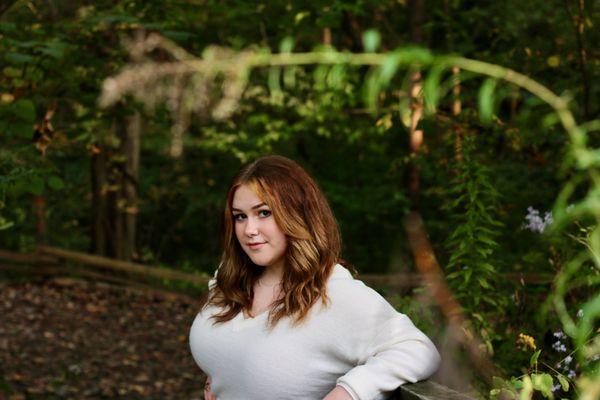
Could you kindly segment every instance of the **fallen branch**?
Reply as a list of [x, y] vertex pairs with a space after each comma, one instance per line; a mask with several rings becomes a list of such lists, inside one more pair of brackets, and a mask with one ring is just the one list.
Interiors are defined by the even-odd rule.
[[161, 267], [151, 266], [118, 260], [72, 251], [60, 249], [48, 246], [40, 246], [39, 251], [43, 254], [53, 256], [62, 259], [74, 261], [82, 264], [86, 264], [101, 268], [150, 276], [161, 279], [179, 280], [202, 286], [206, 286], [209, 280], [208, 276], [193, 274]]
[[0, 259], [12, 262], [30, 264], [57, 264], [59, 260], [55, 257], [35, 253], [31, 254], [27, 254], [14, 252], [5, 250], [0, 250]]

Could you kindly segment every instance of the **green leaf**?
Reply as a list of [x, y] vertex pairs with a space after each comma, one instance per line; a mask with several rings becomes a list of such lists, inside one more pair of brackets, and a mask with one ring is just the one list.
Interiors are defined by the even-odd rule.
[[291, 53], [293, 49], [294, 45], [294, 39], [291, 37], [286, 37], [281, 41], [280, 46], [280, 53]]
[[437, 106], [439, 94], [439, 88], [440, 84], [441, 76], [447, 66], [440, 64], [433, 66], [428, 74], [424, 83], [423, 87], [423, 91], [425, 102], [426, 108], [429, 113], [435, 113]]
[[49, 187], [54, 190], [59, 190], [63, 188], [65, 186], [62, 180], [57, 176], [51, 175], [53, 176], [50, 176], [47, 182]]
[[367, 74], [364, 85], [364, 96], [365, 102], [370, 111], [374, 113], [377, 107], [378, 101], [378, 97], [380, 90], [378, 71], [373, 68]]
[[494, 388], [498, 388], [509, 387], [508, 383], [503, 379], [502, 378], [497, 376], [493, 376], [492, 379], [492, 384]]
[[46, 46], [40, 49], [41, 53], [45, 54], [56, 59], [60, 59], [63, 57], [69, 46], [69, 44], [62, 42], [55, 42], [47, 43]]
[[313, 76], [316, 86], [323, 88], [326, 83], [327, 76], [330, 68], [328, 65], [320, 65], [315, 68], [315, 69], [313, 73]]
[[388, 54], [381, 65], [380, 70], [380, 79], [383, 84], [387, 85], [396, 73], [400, 64], [401, 60], [401, 56], [397, 51], [392, 53]]
[[560, 383], [563, 390], [563, 391], [567, 392], [569, 389], [569, 384], [568, 380], [562, 375], [560, 374], [556, 376], [558, 377], [557, 378]]
[[14, 222], [6, 220], [6, 219], [1, 216], [0, 217], [0, 231], [3, 230], [5, 230], [13, 226], [14, 224]]
[[541, 374], [531, 374], [534, 389], [541, 391], [545, 397], [552, 397], [552, 393], [553, 381], [552, 376], [546, 373]]
[[547, 129], [555, 125], [560, 122], [560, 121], [559, 117], [557, 113], [553, 112], [543, 117], [542, 122], [542, 126]]
[[483, 278], [480, 277], [476, 279], [478, 280], [478, 281], [481, 286], [482, 287], [486, 289], [491, 289], [491, 287], [487, 281]]
[[276, 67], [272, 67], [269, 69], [268, 80], [268, 85], [272, 95], [281, 92], [280, 80], [281, 76], [281, 68]]
[[530, 366], [532, 367], [536, 364], [537, 364], [539, 356], [541, 352], [541, 349], [534, 352], [534, 353], [530, 359]]
[[374, 30], [370, 29], [372, 30], [367, 30], [363, 35], [363, 45], [366, 53], [367, 52], [375, 52], [379, 46], [380, 45], [380, 41], [381, 39], [379, 34], [378, 31]]
[[21, 121], [33, 124], [36, 118], [36, 113], [34, 104], [31, 100], [25, 99], [21, 99], [11, 104], [9, 108], [13, 115], [20, 119]]
[[32, 123], [7, 123], [6, 131], [8, 135], [13, 136], [29, 139], [31, 139], [33, 135], [34, 131]]
[[286, 88], [290, 88], [291, 89], [295, 87], [296, 85], [296, 75], [298, 68], [294, 66], [286, 66], [283, 72], [283, 82]]
[[32, 176], [29, 180], [25, 185], [25, 190], [33, 194], [40, 196], [43, 194], [44, 188], [44, 181], [41, 177], [37, 176]]
[[35, 59], [33, 56], [25, 54], [12, 52], [7, 52], [4, 57], [7, 61], [18, 64], [29, 63], [33, 62]]
[[327, 75], [327, 85], [330, 87], [339, 89], [343, 87], [342, 86], [346, 76], [345, 65], [341, 64], [333, 66], [329, 71]]
[[478, 99], [479, 109], [481, 121], [485, 124], [490, 123], [492, 119], [494, 104], [494, 92], [497, 82], [495, 79], [489, 78], [485, 80], [480, 89]]

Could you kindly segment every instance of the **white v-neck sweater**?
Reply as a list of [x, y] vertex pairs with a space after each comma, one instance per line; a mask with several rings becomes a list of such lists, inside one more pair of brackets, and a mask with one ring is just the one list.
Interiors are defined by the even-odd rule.
[[[416, 327], [407, 316], [396, 311], [382, 296], [359, 280], [355, 280], [346, 268], [337, 263], [328, 281], [327, 294], [331, 301], [329, 307], [324, 307], [320, 301], [311, 310], [305, 323], [292, 329], [289, 318], [282, 319], [270, 333], [267, 329], [268, 311], [246, 320], [242, 312], [226, 323], [213, 325], [209, 317], [219, 310], [214, 307], [204, 307], [197, 315], [191, 327], [189, 338], [192, 355], [199, 367], [212, 378], [211, 391], [219, 400], [322, 400], [337, 384], [347, 390], [354, 400], [383, 400], [400, 385], [425, 379], [436, 371], [440, 362], [440, 355], [431, 340]], [[209, 288], [216, 283], [214, 278], [209, 281]]]

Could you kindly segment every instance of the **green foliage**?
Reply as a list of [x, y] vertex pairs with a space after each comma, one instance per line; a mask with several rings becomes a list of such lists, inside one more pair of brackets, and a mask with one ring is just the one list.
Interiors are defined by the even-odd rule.
[[492, 339], [496, 337], [492, 314], [507, 305], [504, 296], [493, 288], [502, 285], [497, 253], [499, 246], [495, 239], [499, 236], [503, 225], [498, 219], [497, 213], [500, 195], [491, 183], [489, 169], [476, 159], [475, 137], [465, 136], [462, 141], [459, 159], [452, 164], [456, 174], [449, 180], [448, 201], [442, 209], [450, 214], [449, 220], [455, 228], [449, 235], [445, 245], [450, 257], [446, 265], [447, 278], [456, 297], [464, 307], [467, 314], [475, 317], [475, 322], [485, 341], [489, 352], [493, 353]]
[[497, 301], [488, 296], [482, 296], [482, 292], [486, 293], [490, 287], [489, 281], [494, 281], [498, 279], [498, 269], [489, 263], [494, 259], [494, 253], [499, 246], [495, 239], [499, 234], [503, 224], [497, 220], [496, 212], [498, 208], [500, 195], [490, 182], [489, 169], [475, 159], [474, 137], [466, 136], [463, 140], [460, 153], [461, 159], [453, 164], [456, 172], [449, 184], [448, 194], [452, 200], [444, 205], [443, 209], [452, 215], [451, 219], [456, 227], [454, 231], [449, 235], [446, 245], [451, 256], [446, 267], [449, 272], [448, 279], [455, 284], [457, 289], [461, 291], [459, 297], [472, 296], [473, 306], [479, 306], [481, 302], [485, 302], [494, 307], [498, 306]]

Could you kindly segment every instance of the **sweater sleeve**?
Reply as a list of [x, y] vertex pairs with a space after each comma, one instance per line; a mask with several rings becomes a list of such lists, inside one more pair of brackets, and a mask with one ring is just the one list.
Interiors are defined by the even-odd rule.
[[432, 375], [438, 368], [441, 358], [435, 346], [429, 338], [417, 328], [407, 316], [398, 312], [379, 294], [359, 281], [354, 281], [351, 291], [353, 296], [344, 292], [346, 300], [341, 308], [346, 314], [346, 331], [342, 339], [349, 360], [355, 367], [337, 379], [336, 384], [343, 387], [355, 400], [371, 400], [380, 399], [394, 391], [400, 385], [425, 379]]

